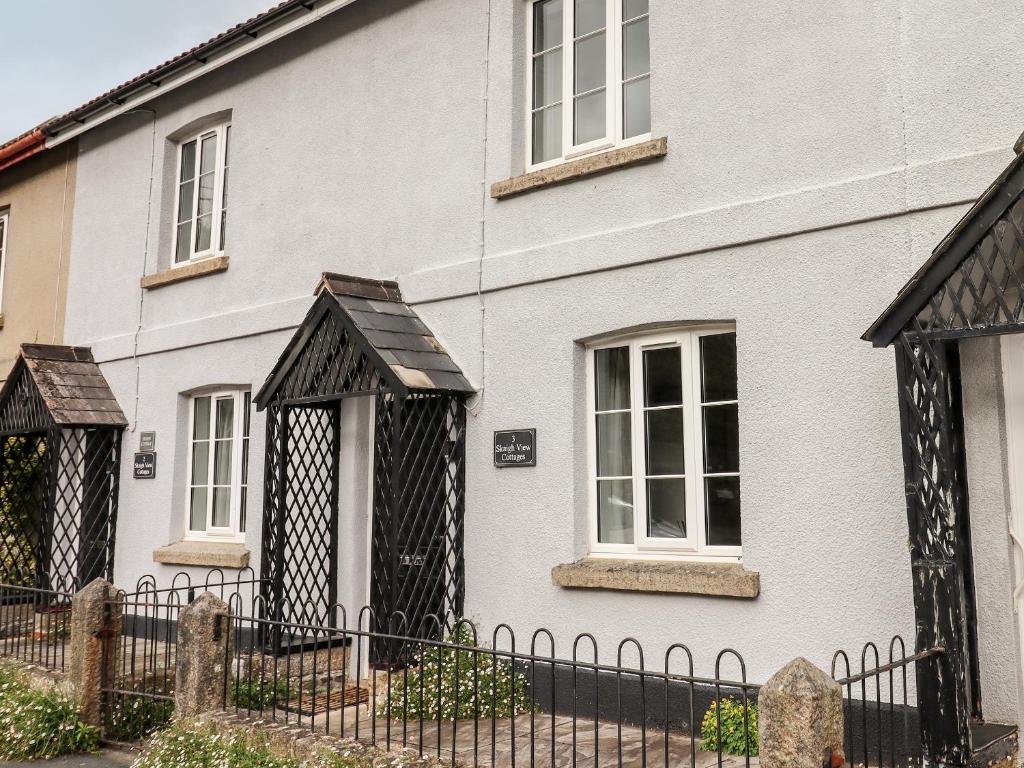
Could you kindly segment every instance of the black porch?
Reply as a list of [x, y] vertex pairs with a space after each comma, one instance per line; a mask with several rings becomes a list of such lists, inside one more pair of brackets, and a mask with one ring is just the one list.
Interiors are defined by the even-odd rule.
[[[339, 562], [353, 557], [352, 544], [339, 536], [339, 470], [341, 401], [347, 397], [373, 397], [372, 454], [372, 487], [369, 582], [370, 606], [346, 605], [348, 625], [372, 626], [408, 634], [437, 632], [462, 613], [464, 589], [465, 397], [474, 390], [444, 349], [402, 297], [396, 283], [325, 274], [313, 305], [255, 400], [258, 408], [267, 410], [267, 424], [262, 559], [263, 595], [274, 616], [297, 622], [338, 622]], [[374, 649], [377, 663], [386, 649]]]
[[0, 465], [0, 583], [71, 593], [97, 577], [112, 579], [117, 511], [119, 462], [122, 430], [128, 424], [88, 348], [25, 344], [0, 393], [0, 438], [3, 442], [3, 459]]
[[985, 761], [984, 751], [1016, 729], [986, 724], [983, 715], [969, 498], [967, 483], [959, 341], [965, 338], [1024, 332], [1024, 158], [1019, 154], [952, 230], [863, 337], [878, 347], [895, 346], [918, 648], [941, 647], [945, 652], [917, 668], [922, 746], [927, 759], [956, 766]]

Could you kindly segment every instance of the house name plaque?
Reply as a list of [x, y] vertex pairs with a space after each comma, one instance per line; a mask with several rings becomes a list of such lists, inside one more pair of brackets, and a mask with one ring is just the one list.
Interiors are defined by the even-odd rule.
[[133, 473], [134, 479], [154, 479], [156, 474], [156, 451], [150, 451], [148, 452], [137, 452], [134, 454]]
[[536, 436], [536, 429], [529, 429], [494, 431], [494, 463], [496, 467], [529, 467], [536, 466], [536, 452], [535, 448]]

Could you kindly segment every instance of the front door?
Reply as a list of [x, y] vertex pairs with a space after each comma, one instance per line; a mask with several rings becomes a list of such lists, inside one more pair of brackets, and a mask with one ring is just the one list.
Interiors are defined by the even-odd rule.
[[[1024, 590], [1020, 585], [1024, 584], [1024, 334], [1014, 334], [1001, 337], [1001, 352], [1003, 375], [1003, 390], [1007, 438], [1008, 477], [1011, 499], [1011, 513], [1009, 523], [1009, 534], [1012, 545], [1015, 574], [1013, 582], [1016, 587], [1013, 596], [1015, 613], [1019, 616], [1024, 612]], [[1018, 620], [1019, 647], [1024, 650], [1024, 622]]]

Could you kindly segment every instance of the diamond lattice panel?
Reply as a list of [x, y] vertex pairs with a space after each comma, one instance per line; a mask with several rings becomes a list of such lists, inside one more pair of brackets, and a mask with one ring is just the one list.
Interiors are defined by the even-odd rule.
[[46, 437], [41, 436], [18, 436], [3, 439], [3, 460], [0, 469], [0, 497], [3, 505], [0, 517], [0, 582], [21, 586], [36, 586], [38, 582], [38, 569], [42, 561], [47, 493], [48, 466]]
[[284, 600], [286, 614], [290, 620], [306, 624], [327, 621], [330, 606], [335, 600], [337, 563], [332, 551], [337, 538], [336, 488], [337, 406], [329, 408], [295, 408], [288, 412], [288, 457], [286, 466], [284, 548], [281, 596]]
[[904, 330], [908, 333], [970, 330], [1024, 322], [1024, 200], [1018, 199], [990, 229], [952, 274], [933, 295], [927, 304]]

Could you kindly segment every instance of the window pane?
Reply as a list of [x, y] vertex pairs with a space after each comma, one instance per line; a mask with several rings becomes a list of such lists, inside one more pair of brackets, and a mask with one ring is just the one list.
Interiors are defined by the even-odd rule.
[[227, 193], [228, 169], [224, 169], [224, 182], [222, 202], [220, 237], [219, 249], [223, 250], [226, 244], [226, 221]]
[[214, 484], [219, 485], [231, 486], [232, 454], [232, 442], [229, 440], [219, 440], [215, 442], [214, 454], [215, 458], [214, 469]]
[[243, 395], [243, 428], [242, 433], [244, 438], [248, 438], [250, 434], [251, 400], [251, 392], [245, 392]]
[[623, 10], [622, 15], [623, 20], [628, 20], [647, 13], [648, 13], [649, 0], [623, 0], [622, 5]]
[[199, 397], [194, 399], [194, 428], [193, 437], [196, 439], [208, 439], [210, 435], [210, 397]]
[[199, 190], [197, 206], [197, 215], [202, 216], [207, 215], [213, 210], [214, 175], [211, 173], [200, 177], [199, 184]]
[[575, 88], [574, 93], [578, 94], [588, 92], [606, 84], [606, 53], [605, 34], [602, 33], [575, 43]]
[[596, 406], [597, 411], [625, 409], [630, 407], [629, 357], [629, 348], [624, 346], [597, 350], [594, 353], [595, 364]]
[[575, 121], [574, 142], [578, 145], [603, 138], [606, 134], [605, 127], [606, 111], [605, 113], [606, 95], [604, 90], [575, 99]]
[[205, 441], [193, 443], [192, 472], [192, 485], [197, 486], [208, 484], [209, 458], [209, 443]]
[[215, 168], [217, 139], [216, 135], [211, 135], [202, 139], [200, 166], [200, 175], [212, 172]]
[[649, 479], [647, 483], [647, 505], [648, 509], [647, 528], [647, 535], [651, 537], [666, 538], [686, 538], [685, 505], [685, 480], [681, 478]]
[[562, 37], [563, 5], [561, 0], [544, 0], [540, 2], [535, 2], [533, 7], [534, 19], [534, 54], [562, 44]]
[[732, 332], [701, 337], [702, 379], [702, 401], [707, 402], [737, 399], [736, 333]]
[[221, 439], [233, 437], [234, 428], [234, 399], [229, 397], [218, 399], [217, 404], [217, 422], [216, 437]]
[[738, 405], [704, 406], [705, 473], [739, 472], [738, 427]]
[[182, 146], [181, 155], [181, 163], [179, 171], [179, 181], [183, 182], [193, 179], [195, 175], [195, 163], [196, 141], [190, 141]]
[[206, 487], [191, 488], [190, 513], [190, 519], [189, 526], [191, 531], [206, 531], [206, 525], [207, 506], [208, 496]]
[[623, 86], [623, 132], [624, 138], [630, 138], [651, 132], [650, 113], [650, 77], [645, 78], [628, 83]]
[[740, 481], [738, 477], [705, 478], [707, 541], [707, 545], [730, 546], [741, 546], [740, 495]]
[[192, 223], [191, 220], [178, 225], [177, 230], [175, 262], [187, 261], [190, 257], [190, 246], [192, 230]]
[[628, 479], [622, 480], [597, 480], [598, 512], [598, 539], [600, 543], [621, 544], [632, 544], [634, 540], [633, 517], [633, 504], [632, 481]]
[[239, 532], [243, 534], [246, 530], [247, 516], [247, 488], [243, 486], [241, 490], [240, 503]]
[[643, 354], [645, 386], [645, 406], [677, 405], [682, 403], [682, 383], [681, 350], [678, 346], [658, 349], [645, 350]]
[[623, 79], [630, 79], [649, 72], [650, 68], [648, 18], [626, 25], [623, 29]]
[[562, 106], [558, 105], [533, 113], [533, 162], [538, 163], [560, 157], [562, 153]]
[[230, 526], [230, 488], [215, 488], [213, 498], [212, 527], [225, 528]]
[[605, 18], [606, 0], [575, 0], [575, 27], [574, 36], [579, 37], [603, 28], [606, 26]]
[[652, 475], [675, 474], [685, 474], [684, 460], [683, 413], [681, 408], [646, 411], [647, 474]]
[[562, 97], [562, 50], [559, 49], [534, 58], [533, 103], [533, 108], [536, 109], [560, 101]]
[[210, 249], [212, 230], [212, 217], [208, 215], [198, 219], [196, 223], [197, 224], [196, 235], [196, 253]]
[[189, 181], [180, 185], [179, 190], [178, 223], [189, 222], [193, 215], [194, 181]]
[[631, 431], [630, 412], [602, 414], [597, 416], [597, 475], [603, 477], [632, 475]]

